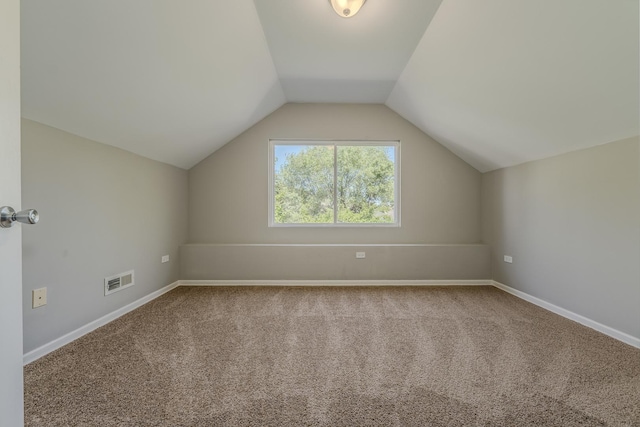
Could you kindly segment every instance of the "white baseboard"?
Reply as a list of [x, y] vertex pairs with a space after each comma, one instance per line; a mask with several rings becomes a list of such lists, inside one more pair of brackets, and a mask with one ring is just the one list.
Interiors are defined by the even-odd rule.
[[318, 286], [490, 286], [494, 284], [491, 280], [180, 280], [180, 286], [307, 286], [311, 287]]
[[105, 325], [114, 320], [131, 311], [172, 290], [180, 285], [179, 280], [156, 291], [104, 316], [89, 323], [69, 333], [29, 352], [23, 355], [23, 364], [26, 365], [67, 344], [100, 327]]
[[496, 281], [492, 281], [493, 286], [522, 299], [561, 316], [581, 324], [625, 343], [640, 349], [640, 338], [635, 337], [575, 313], [546, 301], [523, 292]]

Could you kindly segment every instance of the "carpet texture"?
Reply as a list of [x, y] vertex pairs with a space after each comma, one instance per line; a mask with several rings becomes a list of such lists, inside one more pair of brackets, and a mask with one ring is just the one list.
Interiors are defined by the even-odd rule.
[[329, 287], [307, 288], [283, 287], [181, 287], [25, 367], [25, 422], [27, 426], [536, 426], [640, 426], [640, 351], [491, 287]]

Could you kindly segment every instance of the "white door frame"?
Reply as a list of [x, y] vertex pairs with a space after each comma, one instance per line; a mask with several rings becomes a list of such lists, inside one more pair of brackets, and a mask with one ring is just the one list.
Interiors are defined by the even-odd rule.
[[[23, 351], [22, 322], [22, 242], [21, 225], [14, 225], [10, 228], [0, 228], [0, 426], [15, 427], [23, 425], [23, 376], [22, 355]], [[21, 208], [20, 122], [20, 0], [0, 0], [0, 206], [11, 206], [17, 210]]]

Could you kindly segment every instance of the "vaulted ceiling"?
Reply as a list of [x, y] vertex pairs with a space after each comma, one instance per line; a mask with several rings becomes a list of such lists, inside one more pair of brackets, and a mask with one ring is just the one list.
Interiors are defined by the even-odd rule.
[[184, 3], [173, 0], [23, 0], [22, 6], [22, 103], [23, 117], [187, 169], [287, 102], [384, 103], [479, 170], [486, 171], [638, 135], [639, 131], [639, 0], [367, 0], [359, 14], [347, 20], [336, 15], [327, 0], [190, 0]]

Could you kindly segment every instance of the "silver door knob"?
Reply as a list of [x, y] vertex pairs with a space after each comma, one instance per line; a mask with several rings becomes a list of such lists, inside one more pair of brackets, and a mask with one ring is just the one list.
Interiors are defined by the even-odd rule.
[[15, 221], [20, 222], [26, 224], [36, 224], [39, 220], [39, 216], [38, 212], [34, 209], [29, 209], [17, 212], [12, 208], [8, 206], [4, 206], [0, 208], [0, 227], [4, 228], [8, 228], [12, 226]]

